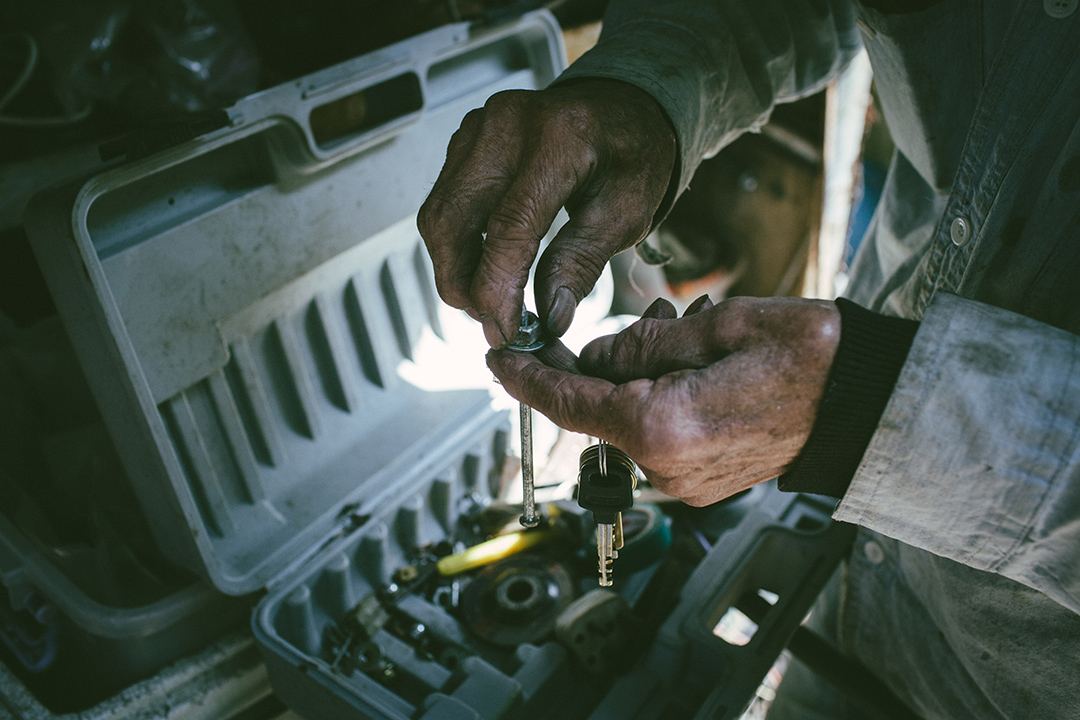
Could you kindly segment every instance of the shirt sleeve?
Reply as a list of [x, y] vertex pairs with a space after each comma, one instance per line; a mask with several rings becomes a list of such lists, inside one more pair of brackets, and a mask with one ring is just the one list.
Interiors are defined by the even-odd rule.
[[862, 47], [850, 0], [614, 0], [606, 12], [599, 44], [576, 61], [556, 82], [589, 78], [606, 78], [624, 81], [641, 88], [658, 101], [674, 126], [679, 146], [679, 161], [665, 207], [686, 188], [701, 160], [713, 154], [747, 130], [755, 130], [765, 123], [774, 105], [812, 94], [825, 86]]
[[918, 322], [874, 313], [844, 298], [835, 300], [841, 317], [841, 336], [811, 433], [805, 445], [789, 470], [778, 479], [779, 490], [822, 494], [839, 499], [843, 497], [873, 435], [901, 370], [918, 328]]
[[1080, 337], [988, 305], [941, 293], [928, 307], [891, 396], [860, 465], [836, 511], [835, 519], [856, 523], [903, 542], [981, 570], [997, 573], [1040, 591], [1075, 612], [1080, 612], [1080, 433]]

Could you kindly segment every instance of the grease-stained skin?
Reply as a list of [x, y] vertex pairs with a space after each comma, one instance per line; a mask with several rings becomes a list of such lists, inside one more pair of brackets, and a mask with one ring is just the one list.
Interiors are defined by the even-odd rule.
[[489, 345], [488, 365], [511, 395], [542, 412], [561, 427], [602, 437], [630, 454], [659, 489], [694, 505], [706, 505], [782, 473], [792, 463], [809, 436], [839, 339], [839, 315], [833, 303], [789, 298], [736, 298], [715, 305], [703, 297], [679, 319], [670, 303], [658, 300], [639, 321], [618, 334], [593, 340], [577, 359], [557, 341], [536, 356], [500, 350], [517, 327], [528, 272], [548, 228], [564, 204], [571, 218], [541, 257], [535, 278], [537, 308], [550, 336], [560, 336], [571, 323], [577, 303], [589, 292], [610, 257], [644, 238], [671, 182], [676, 148], [673, 129], [655, 101], [637, 88], [612, 80], [585, 80], [539, 92], [511, 91], [493, 96], [482, 109], [470, 113], [450, 142], [446, 163], [417, 221], [433, 260], [441, 298], [482, 322]]
[[605, 438], [632, 456], [657, 488], [692, 505], [705, 506], [783, 472], [795, 458], [809, 436], [839, 339], [840, 319], [833, 303], [809, 300], [737, 298], [713, 306], [706, 299], [677, 320], [672, 305], [659, 299], [642, 319], [616, 335], [601, 337], [586, 346], [572, 371], [557, 368], [536, 357], [504, 350], [490, 350], [487, 363], [511, 395], [530, 404], [562, 427]]
[[449, 143], [445, 165], [418, 217], [418, 227], [434, 263], [437, 288], [444, 301], [482, 322], [489, 345], [503, 348], [518, 326], [526, 282], [542, 238], [564, 205], [570, 218], [543, 254], [534, 276], [537, 309], [549, 332], [560, 337], [570, 326], [577, 304], [589, 293], [610, 257], [644, 239], [667, 189], [677, 154], [674, 131], [656, 101], [641, 90], [618, 80], [579, 81], [541, 91], [506, 91], [492, 96], [482, 108], [469, 113]]

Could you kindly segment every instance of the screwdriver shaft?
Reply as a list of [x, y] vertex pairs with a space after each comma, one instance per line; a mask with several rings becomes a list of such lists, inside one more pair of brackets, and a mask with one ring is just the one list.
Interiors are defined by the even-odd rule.
[[536, 512], [534, 478], [533, 458], [532, 421], [532, 408], [524, 403], [520, 403], [520, 429], [521, 463], [523, 498], [523, 514], [520, 519], [520, 524], [525, 527], [534, 527], [539, 524], [540, 519]]

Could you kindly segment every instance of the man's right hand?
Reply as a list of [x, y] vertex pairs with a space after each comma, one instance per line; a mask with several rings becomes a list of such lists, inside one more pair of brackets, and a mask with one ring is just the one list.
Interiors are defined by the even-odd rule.
[[676, 154], [674, 130], [658, 103], [644, 91], [623, 82], [599, 79], [579, 81], [541, 91], [506, 91], [492, 96], [483, 108], [469, 112], [449, 143], [445, 165], [418, 217], [418, 226], [433, 261], [438, 289], [443, 300], [482, 321], [489, 345], [502, 348], [516, 333], [529, 272], [540, 243], [561, 208], [565, 206], [570, 218], [541, 257], [534, 277], [537, 309], [549, 332], [560, 337], [570, 326], [577, 304], [589, 293], [611, 256], [638, 243], [647, 233], [670, 182]]

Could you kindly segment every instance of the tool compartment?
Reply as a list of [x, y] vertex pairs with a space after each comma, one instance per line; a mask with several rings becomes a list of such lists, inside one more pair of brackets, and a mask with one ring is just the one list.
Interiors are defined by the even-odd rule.
[[[36, 198], [27, 214], [28, 234], [110, 435], [162, 553], [227, 595], [263, 594], [250, 622], [276, 694], [304, 717], [393, 719], [670, 717], [670, 696], [692, 677], [695, 702], [711, 702], [706, 686], [719, 683], [740, 697], [708, 717], [736, 717], [782, 646], [785, 630], [765, 631], [782, 620], [794, 629], [843, 551], [823, 503], [763, 487], [688, 519], [674, 520], [651, 505], [640, 507], [641, 544], [616, 563], [618, 596], [593, 595], [596, 549], [588, 547], [588, 521], [570, 506], [549, 506], [551, 541], [469, 572], [441, 575], [436, 564], [487, 537], [475, 520], [491, 510], [502, 483], [511, 427], [507, 413], [493, 409], [487, 388], [427, 389], [415, 377], [445, 374], [456, 349], [449, 343], [428, 257], [415, 227], [415, 214], [442, 165], [448, 140], [464, 115], [501, 89], [544, 87], [564, 66], [559, 28], [543, 10], [488, 29], [454, 24], [241, 100], [228, 110], [229, 126]], [[738, 581], [769, 585], [780, 598], [743, 651], [756, 654], [750, 671], [713, 629], [745, 593]], [[755, 560], [767, 564], [809, 538], [806, 562], [782, 580], [769, 573], [746, 582], [744, 566], [715, 560], [781, 527], [789, 530]], [[685, 584], [697, 562], [721, 574]], [[720, 666], [697, 670], [689, 659], [712, 656]], [[688, 523], [673, 542], [672, 523]], [[599, 618], [606, 630], [582, 632]]]

